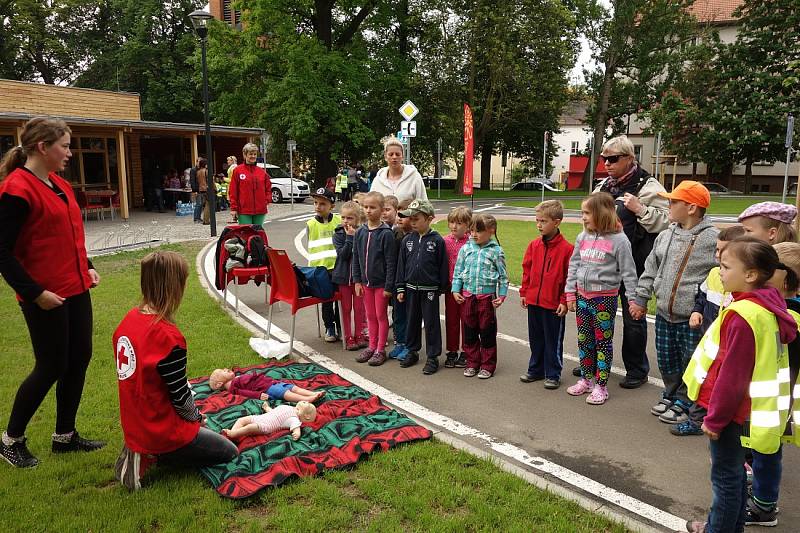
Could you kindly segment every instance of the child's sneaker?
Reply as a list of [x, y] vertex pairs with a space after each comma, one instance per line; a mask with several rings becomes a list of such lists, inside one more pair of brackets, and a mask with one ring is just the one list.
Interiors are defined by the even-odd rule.
[[574, 385], [567, 388], [567, 393], [573, 396], [579, 396], [588, 393], [592, 391], [593, 386], [592, 382], [584, 378], [582, 378]]
[[358, 345], [355, 338], [351, 336], [346, 338], [345, 346], [347, 351], [355, 351], [359, 349]]
[[437, 372], [439, 365], [437, 357], [428, 357], [425, 365], [423, 369], [423, 374], [427, 375], [431, 375]]
[[394, 348], [388, 353], [388, 358], [394, 359], [398, 359], [398, 355], [402, 352], [404, 348], [404, 344], [396, 344]]
[[651, 409], [651, 413], [655, 416], [660, 416], [666, 412], [672, 405], [671, 401], [667, 399], [662, 397], [657, 404], [654, 405]]
[[596, 384], [593, 389], [590, 395], [586, 399], [586, 403], [592, 405], [603, 405], [608, 398], [608, 392], [606, 386], [598, 385]]
[[670, 433], [677, 436], [703, 435], [703, 432], [700, 426], [697, 426], [692, 420], [687, 420], [681, 423], [673, 425], [670, 429]]
[[332, 327], [327, 327], [325, 332], [324, 339], [327, 342], [336, 342], [338, 339], [336, 335], [335, 328], [336, 327], [330, 326]]
[[659, 416], [659, 420], [664, 423], [671, 424], [679, 424], [688, 420], [688, 409], [678, 400], [676, 400], [669, 409]]
[[456, 352], [447, 352], [446, 357], [446, 359], [444, 365], [447, 368], [455, 368], [455, 363], [457, 359], [458, 355]]
[[370, 360], [374, 354], [376, 352], [374, 352], [368, 348], [364, 350], [355, 358], [356, 362], [360, 363], [364, 363]]
[[121, 452], [116, 461], [115, 468], [115, 478], [130, 490], [137, 490], [141, 488], [141, 480], [149, 467], [156, 463], [156, 458], [150, 455], [135, 453], [123, 445]]
[[466, 368], [467, 364], [466, 354], [464, 352], [460, 352], [455, 362], [454, 366], [457, 368]]
[[398, 353], [396, 359], [401, 362], [405, 360], [409, 354], [409, 350], [405, 345], [401, 345], [401, 349]]
[[387, 356], [384, 350], [380, 350], [373, 353], [372, 357], [368, 361], [368, 366], [380, 366], [386, 362]]
[[776, 507], [774, 506], [770, 509], [765, 509], [763, 508], [751, 498], [748, 498], [745, 511], [745, 525], [751, 525], [766, 526], [770, 527], [777, 526], [778, 523], [776, 511]]
[[478, 370], [474, 368], [466, 368], [464, 371], [463, 375], [466, 377], [473, 377], [477, 375], [478, 374]]
[[560, 380], [556, 379], [546, 378], [544, 381], [544, 388], [550, 390], [554, 390], [559, 388], [560, 386]]
[[416, 364], [419, 360], [419, 356], [417, 352], [413, 351], [408, 351], [405, 357], [401, 360], [400, 364], [401, 368], [407, 368], [412, 366]]
[[363, 349], [368, 347], [369, 346], [368, 335], [363, 335], [363, 334], [356, 337], [357, 350], [358, 349]]
[[485, 369], [481, 369], [478, 373], [477, 377], [480, 379], [488, 379], [492, 377], [493, 373]]

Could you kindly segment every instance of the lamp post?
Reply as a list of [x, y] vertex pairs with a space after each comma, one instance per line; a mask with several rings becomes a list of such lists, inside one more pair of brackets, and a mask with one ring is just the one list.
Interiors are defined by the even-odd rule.
[[209, 210], [211, 237], [217, 236], [216, 227], [216, 198], [214, 176], [214, 169], [209, 112], [209, 95], [206, 50], [208, 29], [207, 25], [209, 20], [214, 17], [208, 12], [203, 10], [195, 10], [189, 16], [195, 31], [201, 43], [202, 68], [203, 80], [204, 114], [206, 147], [207, 169], [207, 190], [206, 194]]

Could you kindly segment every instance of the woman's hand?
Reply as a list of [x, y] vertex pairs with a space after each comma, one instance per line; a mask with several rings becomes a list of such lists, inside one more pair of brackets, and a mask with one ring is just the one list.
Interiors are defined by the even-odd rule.
[[40, 308], [47, 311], [53, 309], [62, 305], [65, 299], [54, 293], [46, 290], [44, 290], [34, 301]]
[[98, 272], [94, 269], [89, 269], [89, 271], [88, 271], [91, 281], [91, 288], [94, 288], [98, 286], [100, 282], [100, 276]]
[[520, 297], [520, 303], [522, 308], [525, 309], [527, 308], [527, 301], [525, 297]]

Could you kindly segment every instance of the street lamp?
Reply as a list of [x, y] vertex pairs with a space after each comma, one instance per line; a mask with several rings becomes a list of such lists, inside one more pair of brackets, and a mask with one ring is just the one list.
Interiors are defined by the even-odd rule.
[[206, 50], [208, 30], [207, 24], [213, 17], [209, 12], [202, 10], [195, 10], [189, 16], [195, 31], [201, 43], [202, 66], [203, 80], [204, 114], [206, 147], [207, 167], [207, 191], [206, 193], [209, 210], [211, 237], [216, 237], [216, 200], [214, 176], [214, 169], [209, 112], [209, 97]]

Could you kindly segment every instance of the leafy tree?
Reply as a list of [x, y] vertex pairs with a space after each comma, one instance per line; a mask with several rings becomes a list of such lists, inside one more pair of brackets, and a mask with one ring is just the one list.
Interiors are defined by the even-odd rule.
[[[602, 145], [607, 127], [611, 121], [617, 134], [621, 131], [622, 117], [650, 108], [672, 85], [676, 76], [683, 68], [684, 54], [688, 44], [698, 34], [695, 22], [688, 9], [694, 0], [612, 0], [610, 10], [595, 0], [577, 0], [571, 3], [582, 23], [582, 29], [592, 49], [592, 56], [598, 65], [597, 69], [586, 74], [592, 97], [587, 117], [593, 128], [593, 144], [598, 147]], [[587, 179], [591, 164], [584, 176], [584, 184], [588, 187], [592, 180]]]

